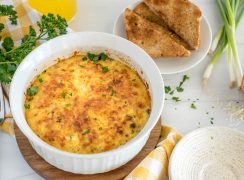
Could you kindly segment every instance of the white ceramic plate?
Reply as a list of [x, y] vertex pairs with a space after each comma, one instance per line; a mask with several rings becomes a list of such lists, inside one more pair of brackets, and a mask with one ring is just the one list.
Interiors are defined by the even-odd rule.
[[[181, 72], [186, 71], [192, 68], [202, 61], [207, 54], [209, 50], [212, 40], [212, 34], [210, 26], [206, 18], [203, 16], [201, 23], [201, 40], [200, 47], [199, 49], [195, 51], [191, 51], [191, 56], [187, 57], [180, 57], [166, 58], [162, 58], [154, 59], [155, 62], [160, 70], [161, 74], [172, 74]], [[113, 30], [113, 33], [124, 38], [127, 38], [124, 26], [123, 12], [122, 12], [115, 22]], [[134, 9], [141, 1], [136, 3], [129, 6], [127, 8]]]
[[244, 179], [244, 134], [235, 130], [229, 128], [223, 127], [208, 127], [196, 130], [185, 136], [176, 146], [173, 151], [170, 159], [169, 168], [169, 173], [170, 179], [175, 180], [239, 180]]

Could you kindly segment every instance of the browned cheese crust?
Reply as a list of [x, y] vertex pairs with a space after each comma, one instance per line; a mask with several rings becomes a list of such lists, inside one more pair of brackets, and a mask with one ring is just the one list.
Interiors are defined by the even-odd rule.
[[107, 151], [118, 147], [126, 143], [138, 134], [144, 126], [149, 117], [151, 105], [150, 97], [147, 87], [136, 71], [120, 61], [111, 59], [103, 60], [94, 63], [88, 59], [84, 59], [85, 55], [76, 54], [72, 57], [58, 62], [39, 75], [31, 84], [30, 88], [38, 87], [38, 92], [34, 95], [26, 95], [25, 106], [25, 115], [28, 123], [31, 128], [42, 140], [55, 147], [65, 151], [77, 153], [97, 153]]

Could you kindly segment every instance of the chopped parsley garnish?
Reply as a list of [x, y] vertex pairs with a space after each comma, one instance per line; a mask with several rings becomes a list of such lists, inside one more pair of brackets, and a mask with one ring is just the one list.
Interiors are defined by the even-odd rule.
[[105, 73], [109, 71], [109, 68], [107, 66], [103, 66], [102, 69], [103, 72]]
[[210, 122], [213, 126], [213, 122], [214, 118], [212, 118], [214, 117], [210, 118]]
[[97, 62], [99, 59], [98, 55], [97, 57], [96, 55], [93, 59], [93, 63], [97, 63]]
[[83, 57], [82, 60], [85, 61], [87, 60], [87, 57]]
[[95, 64], [100, 60], [106, 61], [105, 60], [109, 57], [104, 53], [102, 51], [102, 53], [95, 55], [97, 54], [87, 53], [87, 57]]
[[67, 92], [62, 92], [61, 95], [62, 98], [65, 98], [67, 94]]
[[181, 87], [176, 87], [177, 92], [183, 92], [185, 90]]
[[169, 86], [165, 86], [165, 93], [167, 94], [171, 92], [171, 87]]
[[65, 107], [70, 107], [72, 105], [70, 104], [65, 104]]
[[94, 54], [88, 53], [87, 54], [88, 58], [93, 61], [95, 56]]
[[111, 94], [111, 96], [115, 96], [116, 95], [116, 91], [112, 89]]
[[172, 97], [172, 101], [173, 100], [177, 102], [182, 101], [178, 98], [180, 97]]
[[[177, 97], [173, 96], [176, 90], [179, 94], [180, 93], [184, 91], [184, 88], [182, 87], [185, 81], [189, 79], [190, 78], [186, 75], [184, 75], [182, 80], [178, 86], [174, 89], [173, 89], [169, 86], [165, 86], [165, 93], [170, 95], [174, 97], [170, 98], [175, 101], [176, 102], [177, 102], [181, 101], [179, 97]], [[191, 108], [196, 109], [196, 107], [194, 103], [194, 102], [191, 104]], [[164, 99], [167, 100], [167, 98]], [[190, 100], [189, 98], [188, 101]]]
[[196, 105], [193, 103], [191, 105], [192, 110], [193, 109], [197, 109]]
[[185, 76], [184, 74], [182, 84], [181, 85], [187, 80], [189, 80], [189, 78], [186, 74]]
[[[102, 60], [104, 61], [109, 58], [108, 57], [103, 51], [102, 53], [98, 54], [87, 53], [87, 56], [89, 59], [90, 60], [95, 64], [97, 64], [99, 60], [100, 61]], [[102, 66], [102, 72], [106, 73], [107, 72], [109, 71], [109, 68], [106, 66]], [[99, 65], [101, 65], [100, 63]]]
[[183, 79], [180, 83], [178, 87], [176, 87], [177, 92], [183, 92], [184, 90], [182, 87], [182, 86], [186, 80], [190, 79], [189, 78], [186, 74], [185, 76], [184, 74]]
[[173, 95], [174, 94], [174, 90], [173, 90], [168, 94]]
[[37, 93], [39, 89], [38, 86], [34, 86], [27, 89], [27, 95], [32, 96], [33, 96]]
[[86, 66], [80, 65], [79, 66], [79, 67], [84, 68]]
[[25, 109], [30, 109], [30, 104], [24, 104]]
[[116, 94], [116, 92], [111, 85], [110, 87], [109, 85], [109, 89], [111, 90], [111, 96], [115, 96]]
[[87, 129], [83, 131], [82, 134], [83, 135], [89, 134], [90, 133], [90, 129]]
[[137, 79], [132, 79], [133, 82], [137, 81], [135, 80]]
[[109, 57], [104, 53], [100, 53], [101, 60], [105, 60], [104, 61]]
[[40, 78], [37, 80], [41, 83], [44, 81], [42, 80], [44, 79]]
[[73, 96], [73, 93], [69, 93], [64, 91], [61, 93], [61, 97], [64, 98], [66, 98], [67, 95]]

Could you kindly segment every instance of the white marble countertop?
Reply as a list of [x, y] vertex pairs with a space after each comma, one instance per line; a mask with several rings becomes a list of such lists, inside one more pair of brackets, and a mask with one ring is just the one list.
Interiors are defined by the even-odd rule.
[[[222, 56], [219, 61], [209, 82], [209, 87], [207, 92], [203, 91], [201, 86], [202, 74], [210, 58], [206, 56], [205, 60], [193, 69], [183, 73], [172, 75], [163, 76], [166, 85], [174, 87], [178, 85], [184, 74], [187, 74], [191, 79], [184, 84], [185, 89], [184, 93], [176, 94], [183, 101], [176, 103], [170, 100], [167, 100], [162, 114], [163, 118], [163, 123], [171, 125], [177, 129], [183, 134], [187, 133], [200, 127], [211, 126], [210, 119], [213, 118], [213, 125], [222, 126], [227, 126], [244, 131], [244, 122], [234, 118], [224, 109], [229, 102], [238, 102], [244, 106], [244, 96], [237, 90], [232, 90], [228, 89], [229, 77], [226, 61], [226, 57]], [[111, 33], [114, 21], [124, 8], [124, 7], [138, 0], [78, 0], [78, 14], [70, 25], [73, 30], [78, 31], [99, 31]], [[15, 139], [6, 134], [0, 132], [0, 180], [8, 180], [13, 179], [24, 180], [43, 179], [35, 173], [24, 160], [17, 146]], [[214, 35], [221, 25], [221, 18], [217, 7], [214, 0], [193, 0], [201, 9], [209, 21]], [[240, 58], [241, 58], [244, 66], [244, 38], [243, 34], [244, 26], [244, 22], [243, 20], [237, 31], [237, 39]], [[191, 104], [195, 99], [196, 101], [197, 110], [190, 108]]]

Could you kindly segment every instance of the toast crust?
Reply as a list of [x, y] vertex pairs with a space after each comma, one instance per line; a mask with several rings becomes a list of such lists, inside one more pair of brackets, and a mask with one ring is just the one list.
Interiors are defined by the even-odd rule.
[[188, 0], [144, 0], [144, 1], [152, 11], [165, 21], [166, 24], [183, 39], [189, 44], [192, 49], [198, 49], [200, 45], [200, 23], [202, 15], [202, 14], [199, 8]]
[[128, 39], [136, 44], [145, 50], [148, 54], [154, 58], [163, 57], [190, 56], [190, 51], [188, 51], [185, 47], [178, 43], [169, 35], [169, 31], [163, 27], [155, 23], [153, 23], [142, 17], [138, 15], [138, 14], [127, 8], [125, 11], [124, 16], [125, 27]]
[[133, 11], [135, 12], [144, 18], [161, 26], [162, 26], [169, 31], [170, 34], [175, 41], [182, 45], [187, 49], [191, 49], [191, 47], [180, 37], [171, 30], [165, 22], [165, 21], [158, 16], [153, 12], [150, 9], [144, 2], [142, 2], [135, 7]]

